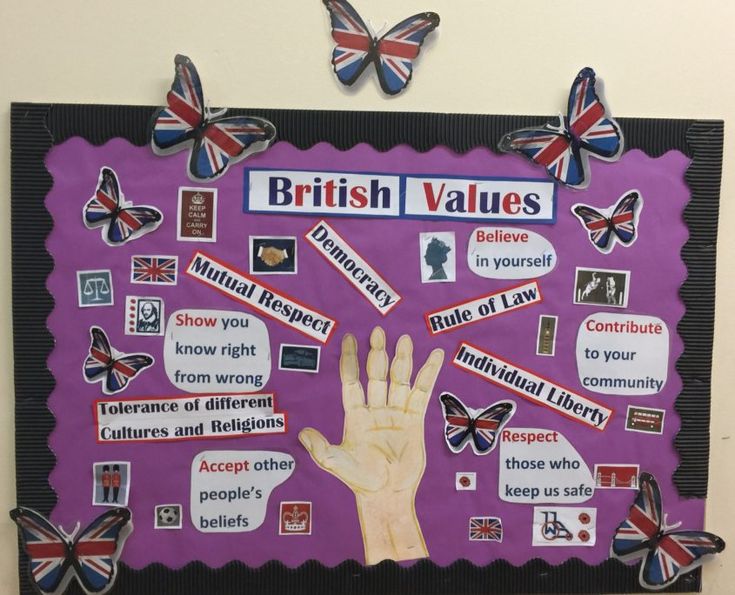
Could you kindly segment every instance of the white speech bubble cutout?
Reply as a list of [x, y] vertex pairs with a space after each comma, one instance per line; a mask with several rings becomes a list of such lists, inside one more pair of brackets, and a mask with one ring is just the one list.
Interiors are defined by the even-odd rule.
[[581, 456], [563, 434], [553, 430], [534, 428], [505, 428], [500, 435], [500, 447], [499, 498], [504, 501], [518, 503], [578, 503], [588, 501], [594, 494], [595, 484], [589, 468]]
[[658, 317], [600, 312], [588, 316], [581, 324], [578, 333], [576, 351], [578, 373], [580, 382], [585, 389], [597, 393], [613, 395], [652, 395], [660, 392], [666, 384], [669, 359], [669, 333], [666, 323]]
[[518, 228], [494, 227], [477, 227], [472, 233], [469, 240], [467, 257], [470, 270], [481, 277], [500, 279], [524, 279], [542, 276], [552, 271], [557, 264], [557, 255], [551, 242], [536, 232]]
[[167, 323], [164, 347], [164, 359], [166, 374], [173, 385], [184, 391], [197, 393], [236, 392], [258, 392], [266, 385], [271, 372], [271, 356], [268, 330], [263, 321], [252, 315], [235, 311], [184, 309], [172, 313]]
[[265, 519], [268, 501], [273, 489], [288, 479], [294, 471], [295, 461], [289, 454], [273, 451], [203, 451], [192, 460], [191, 474], [190, 512], [192, 524], [198, 531], [208, 533], [228, 533], [253, 531], [262, 525]]

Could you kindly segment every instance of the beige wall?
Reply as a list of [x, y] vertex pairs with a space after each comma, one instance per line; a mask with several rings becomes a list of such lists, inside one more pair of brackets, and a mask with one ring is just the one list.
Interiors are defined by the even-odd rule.
[[[735, 549], [735, 531], [729, 499], [735, 488], [734, 372], [732, 340], [735, 335], [735, 315], [731, 291], [735, 291], [735, 201], [735, 160], [732, 130], [735, 125], [735, 35], [735, 4], [727, 1], [618, 0], [605, 3], [585, 0], [402, 0], [354, 0], [377, 29], [421, 10], [435, 10], [443, 20], [406, 94], [386, 100], [372, 79], [352, 93], [338, 87], [328, 65], [330, 47], [327, 16], [319, 0], [236, 0], [167, 2], [68, 0], [55, 2], [2, 0], [0, 14], [0, 203], [0, 367], [0, 593], [17, 593], [15, 530], [5, 512], [14, 506], [12, 341], [10, 291], [9, 110], [11, 101], [141, 104], [160, 104], [171, 80], [173, 56], [180, 51], [192, 57], [203, 76], [207, 94], [216, 105], [291, 108], [434, 111], [509, 114], [555, 114], [563, 106], [570, 81], [580, 67], [591, 64], [607, 82], [607, 98], [616, 116], [726, 119], [725, 162], [721, 205], [713, 395], [712, 458], [707, 527], [719, 533]], [[731, 593], [735, 582], [731, 550], [709, 564], [704, 576], [706, 593]]]

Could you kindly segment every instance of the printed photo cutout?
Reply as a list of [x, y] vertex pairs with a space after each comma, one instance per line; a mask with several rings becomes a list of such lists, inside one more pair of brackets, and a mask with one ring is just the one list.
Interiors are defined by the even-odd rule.
[[85, 205], [83, 212], [83, 223], [89, 229], [101, 228], [102, 239], [110, 246], [118, 246], [155, 230], [163, 222], [163, 214], [158, 210], [149, 206], [133, 206], [132, 202], [125, 201], [116, 173], [110, 167], [102, 167], [100, 173], [95, 194]]
[[80, 308], [102, 306], [109, 306], [114, 305], [114, 296], [111, 272], [110, 270], [92, 270], [90, 271], [77, 271], [77, 280], [78, 304]]
[[177, 241], [208, 242], [216, 242], [217, 238], [217, 188], [208, 189], [202, 188], [180, 187], [178, 196], [177, 235]]
[[103, 393], [110, 395], [117, 393], [125, 389], [129, 382], [143, 370], [154, 364], [154, 358], [146, 353], [128, 354], [123, 354], [112, 348], [106, 334], [101, 328], [92, 326], [90, 330], [91, 343], [89, 353], [84, 362], [83, 371], [85, 381], [89, 383], [101, 382]]
[[297, 274], [297, 238], [286, 236], [250, 236], [249, 240], [250, 260], [250, 273], [259, 275], [280, 274]]
[[331, 62], [338, 79], [343, 85], [351, 86], [358, 80], [363, 72], [372, 62], [375, 66], [381, 88], [387, 95], [395, 95], [403, 91], [410, 81], [413, 73], [414, 61], [418, 56], [426, 36], [439, 26], [440, 19], [438, 14], [431, 12], [420, 13], [407, 18], [390, 29], [380, 39], [375, 35], [347, 0], [322, 0], [330, 13], [332, 36], [337, 45], [333, 49]]
[[142, 255], [131, 257], [131, 274], [130, 283], [135, 284], [166, 285], [173, 286], [177, 284], [178, 261], [178, 256], [153, 256]]
[[662, 434], [664, 428], [665, 410], [638, 406], [629, 405], [627, 409], [625, 428], [626, 431], [638, 432], [656, 434]]
[[180, 504], [164, 504], [160, 505], [156, 505], [154, 513], [154, 528], [157, 529], [170, 530], [181, 529], [183, 524], [182, 505]]
[[445, 439], [448, 447], [454, 454], [462, 451], [469, 442], [476, 455], [487, 455], [495, 448], [499, 434], [503, 427], [511, 418], [515, 411], [515, 404], [510, 401], [500, 401], [484, 409], [474, 409], [466, 407], [457, 397], [447, 391], [439, 395], [445, 421]]
[[595, 464], [594, 470], [595, 484], [596, 489], [638, 489], [639, 464]]
[[455, 476], [455, 489], [458, 491], [475, 491], [477, 482], [476, 477], [476, 472], [457, 472]]
[[127, 506], [131, 482], [131, 467], [129, 462], [117, 461], [93, 463], [93, 491], [92, 506]]
[[604, 254], [609, 254], [617, 242], [626, 247], [632, 245], [637, 238], [637, 228], [639, 216], [643, 206], [643, 198], [637, 190], [630, 190], [621, 197], [617, 203], [606, 209], [597, 209], [581, 203], [573, 205], [572, 212], [579, 220], [588, 233], [589, 240], [598, 251]]
[[492, 541], [502, 543], [503, 537], [503, 530], [502, 521], [499, 517], [481, 516], [478, 516], [469, 518], [469, 541]]
[[594, 546], [596, 542], [596, 508], [576, 507], [553, 507], [543, 506], [534, 508], [532, 546]]
[[74, 576], [86, 594], [104, 594], [113, 586], [117, 575], [117, 562], [122, 552], [125, 541], [133, 529], [130, 509], [117, 508], [104, 512], [79, 532], [79, 522], [71, 533], [67, 533], [61, 526], [57, 528], [41, 514], [31, 509], [20, 507], [10, 511], [10, 517], [18, 525], [22, 546], [29, 560], [28, 573], [31, 581], [38, 591], [46, 595], [59, 595], [65, 592]]
[[280, 502], [279, 511], [279, 535], [311, 535], [312, 527], [312, 502], [300, 501], [288, 501], [284, 502]]
[[188, 57], [178, 54], [175, 58], [175, 77], [166, 99], [167, 105], [158, 109], [152, 116], [150, 127], [151, 148], [156, 155], [165, 156], [184, 150], [189, 150], [189, 160], [187, 170], [190, 179], [197, 181], [213, 181], [225, 173], [229, 166], [238, 162], [255, 153], [265, 151], [275, 139], [276, 127], [266, 119], [251, 116], [223, 117], [227, 108], [212, 112], [205, 102], [201, 81], [194, 65]]
[[577, 267], [575, 275], [574, 304], [602, 306], [621, 308], [626, 308], [628, 302], [630, 271], [602, 269], [593, 269]]
[[725, 542], [719, 537], [711, 533], [700, 531], [676, 531], [682, 522], [669, 526], [663, 509], [661, 492], [657, 482], [653, 475], [643, 472], [639, 479], [639, 491], [629, 511], [628, 516], [618, 527], [613, 538], [610, 555], [623, 561], [642, 559], [640, 568], [639, 581], [642, 587], [653, 590], [663, 589], [674, 582], [680, 576], [701, 565], [707, 557], [725, 550]]
[[540, 315], [539, 320], [536, 348], [536, 355], [547, 356], [555, 356], [555, 346], [558, 318], [557, 316], [547, 315]]
[[279, 370], [290, 371], [300, 371], [312, 373], [318, 373], [320, 360], [320, 347], [316, 346], [285, 344], [281, 344], [279, 356]]
[[155, 336], [159, 336], [164, 334], [164, 303], [162, 299], [158, 297], [148, 297], [126, 296], [126, 307], [125, 334], [130, 335]]
[[515, 152], [546, 168], [548, 174], [563, 184], [580, 189], [584, 188], [590, 183], [589, 168], [589, 156], [606, 161], [616, 161], [622, 153], [624, 145], [622, 133], [618, 125], [606, 112], [605, 106], [596, 88], [596, 75], [592, 68], [587, 67], [581, 70], [572, 84], [565, 117], [560, 115], [556, 123], [548, 123], [541, 127], [517, 130], [504, 136], [499, 143], [499, 150], [506, 152]]
[[425, 232], [420, 234], [421, 283], [452, 282], [456, 281], [456, 245], [454, 232]]

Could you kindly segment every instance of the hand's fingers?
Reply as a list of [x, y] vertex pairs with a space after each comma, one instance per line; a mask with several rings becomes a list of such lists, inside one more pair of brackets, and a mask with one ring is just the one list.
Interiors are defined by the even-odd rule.
[[386, 338], [383, 329], [379, 327], [375, 327], [372, 332], [370, 338], [370, 344], [371, 348], [368, 355], [366, 368], [368, 378], [367, 401], [368, 407], [372, 408], [385, 407], [387, 400], [387, 377], [389, 362], [386, 350]]
[[413, 346], [411, 338], [407, 335], [402, 335], [398, 340], [395, 355], [391, 365], [390, 374], [390, 385], [388, 403], [391, 407], [405, 408], [410, 391], [410, 379], [412, 371], [413, 363], [412, 357], [413, 353]]
[[299, 440], [309, 453], [316, 464], [321, 468], [337, 477], [352, 489], [374, 491], [381, 487], [386, 481], [385, 477], [373, 477], [360, 468], [354, 458], [342, 448], [330, 444], [318, 430], [306, 427], [299, 434]]
[[357, 356], [357, 343], [355, 337], [350, 334], [346, 334], [342, 340], [342, 346], [340, 361], [340, 376], [342, 384], [343, 407], [346, 412], [352, 409], [365, 406], [362, 386], [359, 381], [359, 366]]
[[418, 372], [409, 400], [409, 407], [424, 414], [444, 359], [444, 351], [441, 349], [434, 349], [429, 356], [422, 368]]

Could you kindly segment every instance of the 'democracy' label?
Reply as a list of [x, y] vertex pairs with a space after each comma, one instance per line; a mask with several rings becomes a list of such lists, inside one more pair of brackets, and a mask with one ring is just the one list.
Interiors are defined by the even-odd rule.
[[550, 408], [569, 418], [599, 430], [604, 430], [614, 411], [602, 405], [528, 370], [518, 367], [494, 354], [479, 349], [463, 341], [454, 357], [453, 364], [460, 368], [475, 374], [526, 399]]
[[322, 343], [327, 343], [336, 327], [336, 321], [286, 295], [281, 293], [231, 266], [202, 252], [196, 252], [186, 270], [188, 275], [241, 303], [251, 307], [260, 312], [305, 335]]
[[322, 220], [305, 235], [306, 240], [360, 292], [381, 314], [385, 315], [393, 309], [402, 297], [329, 225]]
[[542, 297], [537, 282], [534, 281], [457, 304], [425, 314], [425, 319], [429, 332], [433, 335], [452, 330], [474, 322], [477, 322], [542, 301]]
[[245, 168], [243, 212], [259, 213], [309, 215], [317, 214], [335, 216], [464, 220], [492, 222], [512, 221], [517, 222], [554, 223], [556, 212], [556, 186], [551, 180], [537, 179], [423, 176], [357, 172], [289, 170]]

